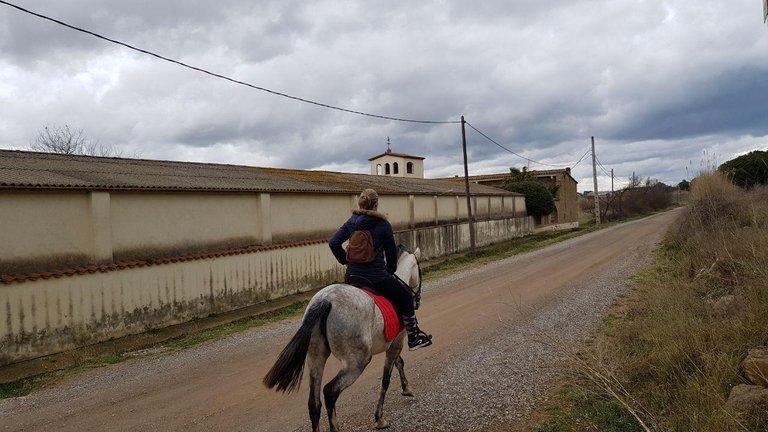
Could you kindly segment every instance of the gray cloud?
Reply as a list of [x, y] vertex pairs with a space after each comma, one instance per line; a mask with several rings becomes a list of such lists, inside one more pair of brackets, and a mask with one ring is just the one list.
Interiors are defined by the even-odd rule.
[[768, 92], [768, 69], [753, 68], [730, 71], [720, 76], [690, 87], [690, 94], [680, 98], [666, 106], [658, 106], [626, 127], [616, 131], [615, 135], [624, 139], [641, 140], [657, 138], [677, 138], [722, 132], [741, 133], [750, 132], [761, 135], [768, 135], [768, 100], [764, 97]]
[[[389, 2], [385, 3], [270, 1], [68, 1], [17, 0], [23, 6], [153, 51], [267, 88], [350, 109], [407, 118], [455, 120], [463, 114], [475, 126], [515, 152], [551, 164], [573, 163], [585, 153], [591, 134], [598, 137], [598, 155], [608, 168], [676, 182], [687, 177], [704, 149], [718, 154], [722, 162], [741, 152], [767, 145], [768, 29], [761, 22], [759, 4], [745, 0], [732, 2], [632, 1], [489, 1], [468, 7], [465, 2]], [[384, 150], [386, 137], [391, 136], [394, 150], [426, 156], [427, 176], [448, 176], [461, 173], [460, 126], [406, 124], [351, 115], [300, 103], [218, 80], [121, 48], [0, 6], [0, 147], [24, 148], [44, 124], [71, 124], [98, 140], [144, 157], [303, 168], [318, 168], [368, 172], [367, 158]], [[477, 173], [503, 170], [526, 163], [468, 130], [470, 168]], [[584, 160], [573, 173], [587, 179], [592, 169]]]

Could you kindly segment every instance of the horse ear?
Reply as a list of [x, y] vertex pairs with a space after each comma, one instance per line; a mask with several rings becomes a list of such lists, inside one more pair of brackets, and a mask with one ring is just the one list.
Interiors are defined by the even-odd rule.
[[416, 247], [418, 248], [414, 251], [414, 256], [418, 259], [422, 258], [421, 257], [421, 252], [420, 248]]

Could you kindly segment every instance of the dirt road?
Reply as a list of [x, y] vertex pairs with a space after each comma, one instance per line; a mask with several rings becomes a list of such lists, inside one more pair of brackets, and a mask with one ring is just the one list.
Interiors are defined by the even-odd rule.
[[[549, 347], [538, 342], [542, 335], [558, 336], [566, 343], [579, 346], [595, 327], [607, 305], [627, 288], [627, 277], [650, 258], [655, 242], [679, 212], [673, 211], [586, 235], [542, 250], [498, 262], [425, 284], [424, 302], [419, 317], [423, 327], [434, 335], [435, 346], [405, 354], [406, 372], [417, 398], [400, 397], [395, 375], [384, 410], [393, 431], [416, 430], [466, 431], [523, 429], [530, 409], [554, 382], [563, 365]], [[219, 430], [242, 431], [308, 431], [306, 383], [297, 394], [285, 395], [267, 391], [261, 384], [262, 377], [299, 324], [295, 319], [248, 331], [183, 352], [146, 357], [75, 375], [26, 397], [0, 401], [0, 431], [198, 431]], [[383, 359], [376, 357], [360, 379], [342, 395], [337, 408], [342, 428], [347, 431], [371, 430]], [[326, 380], [334, 375], [339, 365], [330, 361], [326, 371]]]

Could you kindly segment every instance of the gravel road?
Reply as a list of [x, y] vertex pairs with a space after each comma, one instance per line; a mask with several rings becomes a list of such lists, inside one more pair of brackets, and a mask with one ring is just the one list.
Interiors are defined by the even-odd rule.
[[[551, 389], [563, 372], [563, 359], [547, 345], [539, 342], [543, 336], [555, 336], [567, 345], [579, 348], [596, 328], [609, 305], [629, 288], [629, 276], [650, 261], [655, 244], [679, 212], [673, 211], [581, 236], [528, 254], [516, 256], [424, 284], [424, 304], [418, 315], [423, 327], [434, 335], [435, 346], [405, 354], [406, 372], [417, 398], [401, 397], [395, 371], [384, 409], [392, 431], [524, 431], [533, 407]], [[0, 400], [0, 431], [167, 431], [176, 430], [309, 431], [305, 384], [298, 393], [284, 395], [266, 391], [259, 381], [300, 323], [295, 318], [179, 352], [150, 354], [120, 364], [76, 374], [23, 398]], [[375, 358], [360, 379], [340, 397], [337, 411], [344, 431], [371, 430], [383, 359]], [[326, 370], [326, 382], [338, 369], [338, 364], [330, 360]]]

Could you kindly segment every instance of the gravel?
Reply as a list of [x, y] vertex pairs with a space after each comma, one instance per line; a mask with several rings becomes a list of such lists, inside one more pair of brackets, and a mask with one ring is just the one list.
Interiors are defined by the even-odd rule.
[[[386, 416], [390, 424], [389, 431], [452, 431], [517, 430], [516, 426], [523, 425], [537, 404], [552, 390], [568, 367], [563, 367], [566, 360], [557, 350], [543, 341], [557, 334], [558, 345], [576, 349], [584, 344], [598, 327], [605, 313], [618, 297], [628, 292], [631, 285], [630, 277], [649, 262], [659, 238], [657, 234], [629, 249], [601, 271], [592, 274], [588, 280], [575, 280], [566, 286], [561, 294], [536, 311], [520, 311], [525, 318], [512, 321], [500, 320], [499, 330], [490, 337], [472, 344], [473, 348], [453, 357], [443, 366], [431, 389], [423, 389], [412, 403], [387, 410]], [[545, 251], [541, 250], [521, 256], [513, 257], [425, 284], [424, 291], [439, 290], [442, 284], [470, 276], [476, 272], [493, 271], [494, 267], [510, 265], [520, 260], [534, 258]], [[370, 430], [370, 418], [342, 421], [345, 430]], [[546, 253], [572, 247], [590, 236], [601, 234], [596, 232], [560, 243], [547, 248]], [[389, 402], [395, 397], [396, 393], [390, 392]]]

